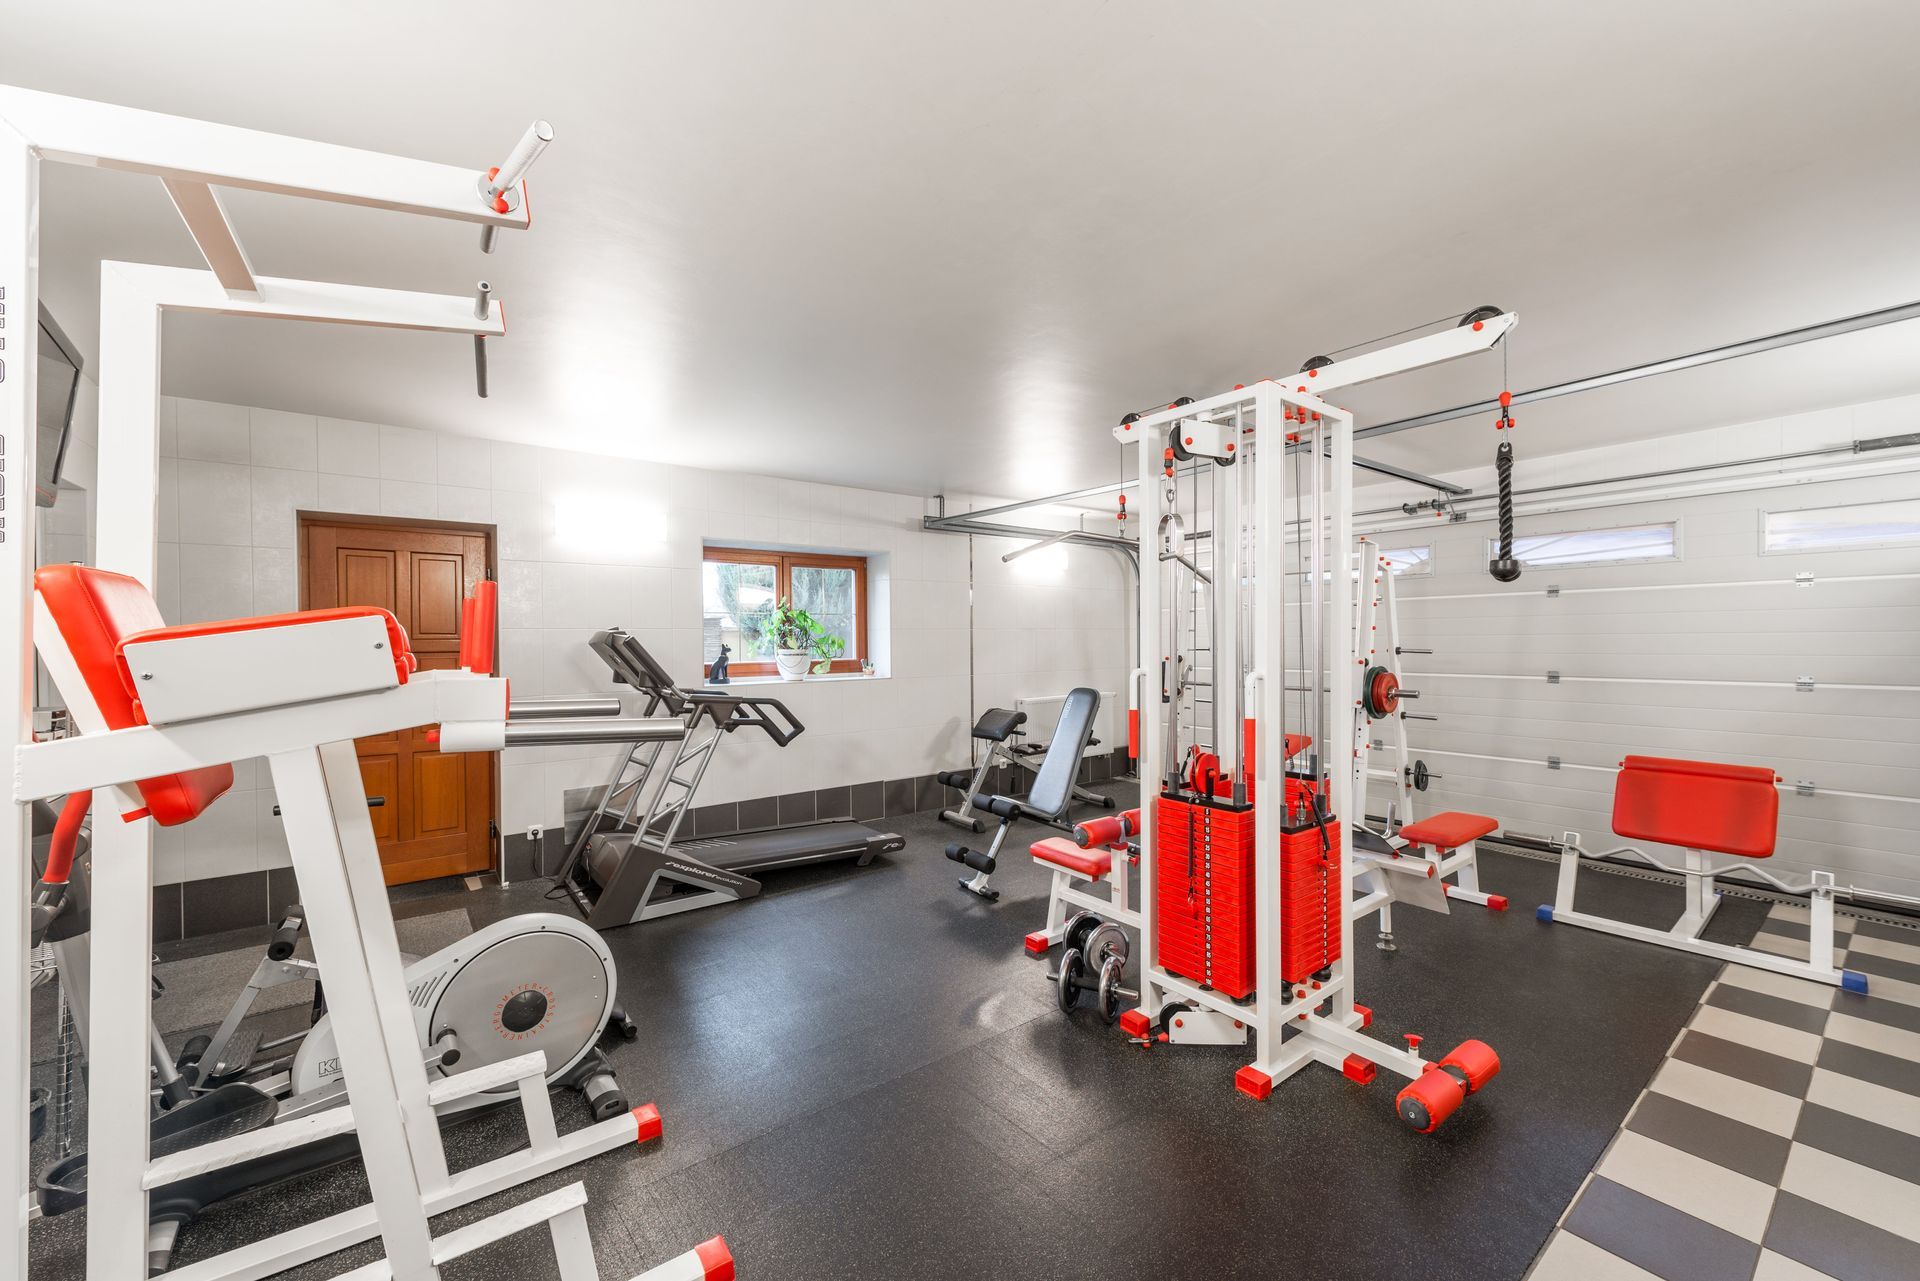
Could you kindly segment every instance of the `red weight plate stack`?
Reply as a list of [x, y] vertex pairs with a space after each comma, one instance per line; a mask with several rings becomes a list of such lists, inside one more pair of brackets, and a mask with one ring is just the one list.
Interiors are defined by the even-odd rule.
[[1321, 828], [1312, 824], [1281, 834], [1281, 896], [1280, 909], [1282, 978], [1289, 983], [1301, 982], [1332, 965], [1341, 955], [1340, 911], [1342, 892], [1339, 871], [1342, 830], [1336, 819], [1326, 823], [1324, 849]]
[[1154, 882], [1156, 913], [1156, 964], [1176, 975], [1213, 988], [1232, 999], [1242, 999], [1254, 989], [1254, 920], [1253, 811], [1162, 796], [1155, 801]]

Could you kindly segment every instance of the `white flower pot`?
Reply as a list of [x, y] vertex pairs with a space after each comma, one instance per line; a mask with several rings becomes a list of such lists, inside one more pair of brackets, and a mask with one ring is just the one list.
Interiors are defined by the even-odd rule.
[[812, 651], [807, 649], [778, 649], [776, 653], [777, 668], [782, 679], [788, 681], [799, 681], [805, 679], [814, 661]]

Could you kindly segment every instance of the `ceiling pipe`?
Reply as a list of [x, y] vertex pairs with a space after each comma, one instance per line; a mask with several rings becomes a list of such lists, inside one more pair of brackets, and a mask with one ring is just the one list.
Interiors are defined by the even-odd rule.
[[[1645, 364], [1513, 394], [1510, 404], [1519, 406], [1647, 378], [1914, 319], [1920, 319], [1920, 300], [1910, 303], [1781, 332]], [[1503, 406], [1497, 398], [1355, 429], [1353, 435], [1356, 440], [1385, 435], [1462, 418], [1499, 412]]]
[[1062, 543], [1078, 531], [1064, 531], [1058, 534], [1016, 549], [1002, 556], [1003, 563], [1010, 563], [1022, 557]]

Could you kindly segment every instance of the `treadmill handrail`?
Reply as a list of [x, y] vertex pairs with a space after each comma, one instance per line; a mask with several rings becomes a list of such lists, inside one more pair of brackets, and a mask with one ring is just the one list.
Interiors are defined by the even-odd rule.
[[691, 703], [708, 708], [717, 725], [729, 733], [740, 728], [758, 728], [764, 730], [777, 746], [785, 747], [806, 730], [805, 726], [785, 704], [776, 699], [743, 694], [683, 689], [678, 692]]

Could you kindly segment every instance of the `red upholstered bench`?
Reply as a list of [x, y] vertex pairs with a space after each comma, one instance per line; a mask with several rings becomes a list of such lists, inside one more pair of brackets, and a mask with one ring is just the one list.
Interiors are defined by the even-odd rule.
[[1448, 811], [1440, 813], [1401, 828], [1398, 834], [1410, 844], [1417, 846], [1430, 846], [1443, 853], [1457, 848], [1492, 832], [1499, 827], [1498, 821], [1489, 817], [1461, 812]]
[[[416, 665], [403, 630], [389, 612], [373, 607], [353, 607], [167, 627], [149, 590], [136, 578], [83, 566], [62, 564], [36, 570], [35, 587], [106, 730], [145, 726], [150, 722], [139, 697], [141, 682], [134, 670], [142, 653], [171, 641], [369, 617], [384, 620], [387, 650], [397, 684], [404, 684]], [[138, 781], [137, 786], [150, 816], [162, 826], [178, 825], [198, 816], [233, 784], [233, 771], [229, 763]]]
[[1031, 844], [1030, 853], [1038, 862], [1060, 868], [1091, 880], [1100, 880], [1111, 872], [1111, 853], [1104, 848], [1082, 849], [1073, 840], [1063, 837], [1052, 837]]

